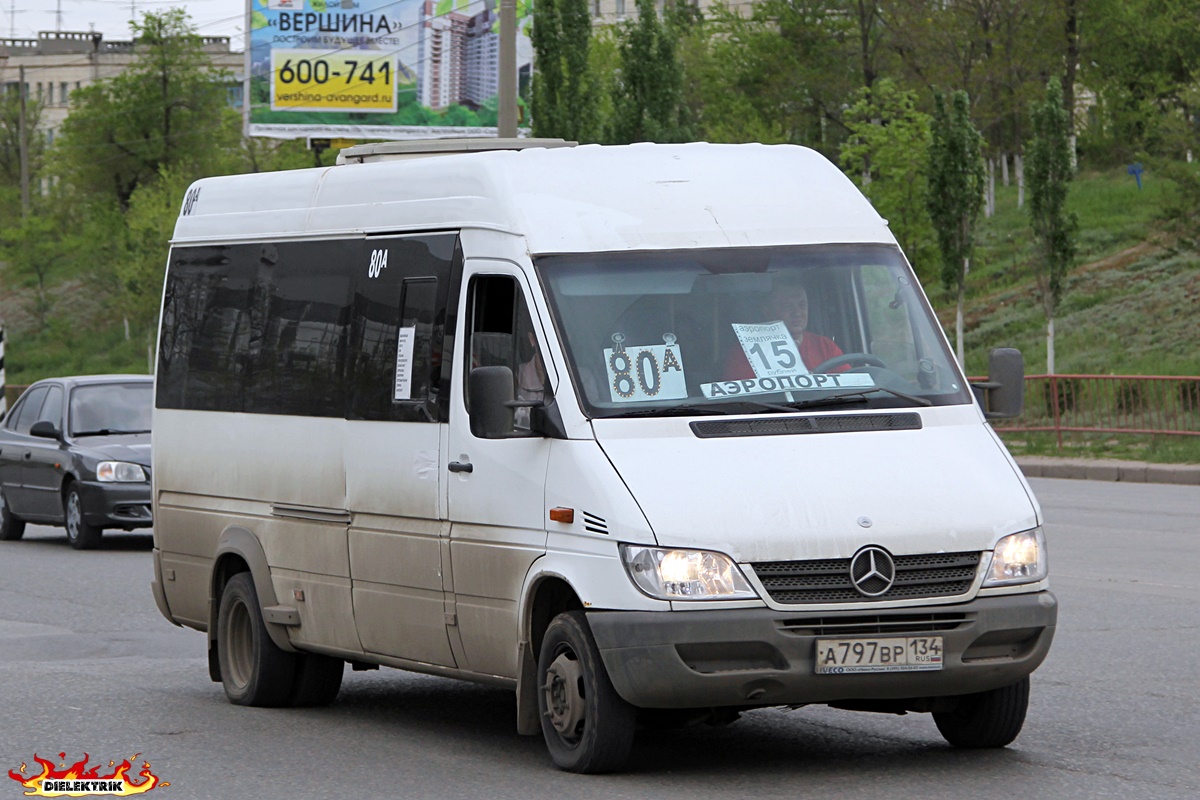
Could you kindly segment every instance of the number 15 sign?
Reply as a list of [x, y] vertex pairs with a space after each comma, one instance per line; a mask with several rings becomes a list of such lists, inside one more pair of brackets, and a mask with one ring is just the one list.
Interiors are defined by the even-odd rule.
[[757, 378], [776, 377], [786, 375], [809, 374], [808, 369], [801, 358], [796, 344], [783, 321], [760, 324], [732, 324], [734, 331]]

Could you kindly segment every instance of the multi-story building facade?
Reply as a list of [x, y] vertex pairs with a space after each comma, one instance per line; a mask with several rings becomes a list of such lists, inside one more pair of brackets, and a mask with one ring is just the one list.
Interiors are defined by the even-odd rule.
[[456, 104], [476, 108], [497, 94], [499, 83], [499, 37], [495, 30], [499, 15], [493, 7], [471, 16], [453, 12], [436, 14], [434, 0], [425, 0], [421, 18], [422, 33], [419, 39], [419, 98], [422, 105], [437, 111]]
[[465, 104], [477, 107], [498, 93], [499, 83], [499, 52], [500, 36], [492, 30], [498, 20], [498, 13], [490, 7], [483, 12], [476, 15], [469, 20], [466, 33], [466, 76], [463, 99]]
[[[98, 32], [39, 32], [37, 39], [0, 39], [0, 90], [16, 92], [23, 66], [26, 97], [40, 102], [42, 108], [38, 128], [50, 143], [69, 112], [71, 94], [83, 86], [117, 75], [129, 67], [139, 55], [134, 41], [108, 41]], [[203, 37], [202, 45], [215, 67], [229, 71], [233, 76], [230, 86], [230, 104], [241, 108], [244, 53], [231, 51], [229, 37]]]
[[[594, 25], [605, 24], [612, 24], [637, 17], [636, 0], [588, 0], [588, 4]], [[687, 2], [704, 12], [713, 6], [717, 4], [718, 0], [675, 0], [675, 2]], [[733, 8], [743, 8], [752, 5], [755, 0], [721, 0], [727, 5]], [[665, 8], [668, 4], [668, 0], [653, 0], [656, 10], [661, 18]]]
[[463, 96], [466, 60], [465, 34], [471, 17], [455, 12], [436, 14], [434, 0], [427, 0], [422, 4], [421, 33], [419, 37], [419, 64], [417, 71], [419, 78], [419, 102], [430, 109], [439, 110], [460, 102]]

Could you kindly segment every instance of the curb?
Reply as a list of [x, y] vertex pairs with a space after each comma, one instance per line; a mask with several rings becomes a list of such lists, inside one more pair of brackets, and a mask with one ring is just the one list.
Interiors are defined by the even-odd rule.
[[1167, 484], [1200, 486], [1200, 464], [1160, 464], [1134, 461], [1073, 459], [1033, 456], [1014, 458], [1026, 477], [1081, 479], [1118, 482]]

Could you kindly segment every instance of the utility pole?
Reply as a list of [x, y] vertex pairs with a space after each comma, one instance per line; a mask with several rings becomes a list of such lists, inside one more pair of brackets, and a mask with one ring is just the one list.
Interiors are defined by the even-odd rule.
[[17, 38], [16, 33], [15, 22], [16, 14], [20, 13], [24, 13], [24, 9], [18, 10], [16, 6], [16, 0], [11, 0], [10, 5], [10, 38], [15, 39]]
[[502, 138], [515, 138], [517, 134], [517, 109], [516, 105], [517, 93], [516, 38], [516, 0], [500, 0], [500, 24], [498, 98], [498, 136]]
[[28, 216], [30, 208], [29, 177], [28, 135], [26, 113], [26, 107], [27, 89], [25, 79], [25, 65], [20, 65], [19, 70], [18, 93], [19, 98], [18, 139], [20, 170], [20, 184], [23, 216]]

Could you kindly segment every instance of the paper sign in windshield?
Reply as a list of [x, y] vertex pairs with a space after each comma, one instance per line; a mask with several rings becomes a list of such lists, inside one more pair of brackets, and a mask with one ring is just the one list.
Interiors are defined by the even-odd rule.
[[632, 402], [669, 399], [679, 399], [687, 397], [687, 390], [680, 346], [676, 343], [673, 335], [663, 336], [667, 343], [659, 345], [625, 346], [619, 340], [616, 347], [603, 350], [607, 373], [612, 402]]
[[861, 373], [817, 374], [806, 373], [726, 381], [702, 384], [700, 388], [704, 396], [711, 399], [723, 399], [739, 396], [801, 391], [873, 388], [876, 384], [870, 375]]
[[397, 348], [395, 382], [393, 399], [398, 401], [411, 399], [411, 389], [414, 347], [416, 327], [405, 327], [398, 330], [398, 344]]
[[733, 323], [732, 327], [756, 377], [761, 378], [807, 374], [809, 370], [802, 360], [797, 346], [785, 323], [781, 321], [768, 323], [756, 324], [745, 324]]

